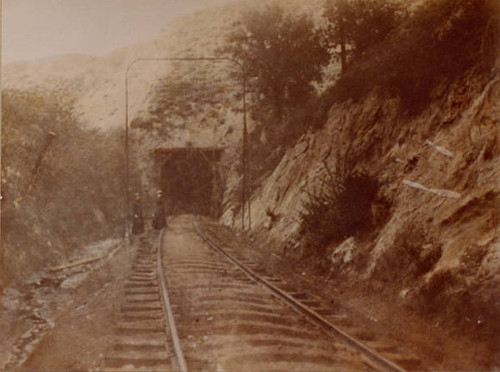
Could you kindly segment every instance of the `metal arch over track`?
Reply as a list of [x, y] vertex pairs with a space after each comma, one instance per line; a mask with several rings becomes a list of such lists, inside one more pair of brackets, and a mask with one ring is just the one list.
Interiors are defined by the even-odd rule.
[[131, 61], [127, 67], [125, 74], [125, 147], [126, 164], [125, 177], [126, 200], [125, 223], [125, 235], [127, 235], [128, 227], [128, 218], [130, 211], [130, 202], [129, 179], [130, 175], [129, 146], [129, 90], [128, 86], [129, 78], [128, 74], [131, 68], [135, 65], [141, 62], [210, 62], [216, 63], [221, 62], [229, 62], [237, 66], [241, 73], [242, 81], [243, 128], [242, 153], [243, 176], [242, 177], [242, 198], [241, 202], [242, 216], [242, 229], [245, 229], [245, 204], [248, 204], [248, 228], [251, 229], [251, 203], [247, 188], [248, 184], [248, 152], [247, 139], [248, 135], [246, 117], [246, 76], [244, 67], [240, 62], [234, 59], [226, 57], [166, 57], [162, 58], [141, 58]]

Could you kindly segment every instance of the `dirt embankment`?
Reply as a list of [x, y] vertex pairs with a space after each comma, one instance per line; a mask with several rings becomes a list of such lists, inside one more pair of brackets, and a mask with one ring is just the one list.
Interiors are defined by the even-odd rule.
[[[276, 244], [267, 245], [274, 251], [316, 262], [329, 277], [342, 283], [375, 290], [428, 317], [438, 317], [459, 331], [487, 337], [498, 329], [498, 309], [495, 304], [500, 281], [498, 227], [499, 181], [498, 102], [500, 98], [500, 82], [495, 74], [489, 81], [471, 74], [462, 81], [446, 88], [426, 111], [414, 118], [402, 114], [398, 101], [374, 93], [359, 103], [336, 104], [330, 109], [328, 121], [322, 130], [304, 135], [293, 148], [288, 151], [272, 174], [252, 198], [252, 220], [255, 228]], [[305, 202], [325, 185], [325, 180], [346, 170], [365, 174], [378, 182], [378, 191], [371, 203], [369, 214], [372, 222], [370, 230], [358, 236], [348, 237], [342, 244], [332, 244], [319, 254], [308, 256], [310, 249], [304, 243], [300, 222]], [[228, 209], [222, 219], [229, 226], [240, 219]]]

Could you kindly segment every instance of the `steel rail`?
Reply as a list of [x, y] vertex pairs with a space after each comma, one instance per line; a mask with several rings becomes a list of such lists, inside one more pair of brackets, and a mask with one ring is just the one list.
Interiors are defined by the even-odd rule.
[[407, 372], [402, 367], [382, 356], [372, 349], [340, 329], [316, 312], [303, 304], [284, 291], [267, 281], [252, 270], [241, 263], [238, 260], [211, 241], [199, 225], [198, 216], [194, 217], [194, 225], [198, 233], [207, 244], [213, 249], [224, 256], [246, 274], [249, 278], [255, 282], [263, 285], [276, 297], [300, 312], [302, 314], [307, 316], [316, 323], [328, 329], [334, 335], [341, 338], [349, 344], [362, 352], [371, 359], [378, 363], [387, 370], [398, 372]]
[[167, 316], [166, 334], [170, 334], [172, 339], [174, 350], [179, 368], [178, 371], [183, 372], [188, 372], [187, 366], [181, 346], [174, 319], [173, 313], [171, 307], [166, 284], [165, 279], [162, 262], [162, 248], [163, 236], [166, 228], [163, 228], [160, 233], [159, 240], [159, 246], [157, 256], [157, 267], [161, 285], [161, 291], [163, 303], [166, 310]]

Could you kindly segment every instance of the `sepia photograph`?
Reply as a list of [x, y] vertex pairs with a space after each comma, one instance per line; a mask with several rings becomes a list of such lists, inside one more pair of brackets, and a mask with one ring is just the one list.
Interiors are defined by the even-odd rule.
[[500, 2], [496, 0], [1, 0], [0, 309], [0, 371], [186, 371], [223, 372], [500, 371]]

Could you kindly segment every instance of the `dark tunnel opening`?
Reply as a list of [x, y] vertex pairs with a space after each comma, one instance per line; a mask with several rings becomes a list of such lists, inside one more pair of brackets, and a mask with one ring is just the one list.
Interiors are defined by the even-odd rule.
[[217, 156], [212, 152], [201, 149], [186, 149], [171, 152], [166, 156], [161, 169], [161, 187], [165, 194], [165, 207], [167, 215], [192, 214], [206, 215], [219, 218], [220, 200], [219, 196], [220, 190], [220, 182], [217, 170]]

